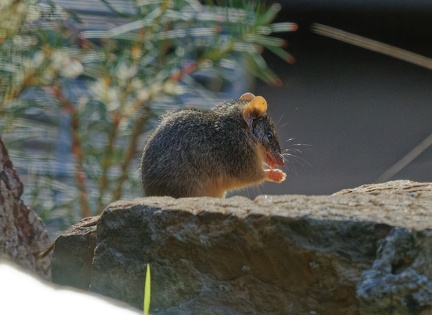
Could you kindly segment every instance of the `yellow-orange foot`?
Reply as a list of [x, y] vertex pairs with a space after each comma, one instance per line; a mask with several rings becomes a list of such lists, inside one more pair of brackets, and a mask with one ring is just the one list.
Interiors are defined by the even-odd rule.
[[286, 179], [286, 174], [282, 171], [278, 169], [268, 169], [270, 170], [265, 170], [265, 174], [266, 178], [267, 181], [271, 181], [273, 182], [280, 183]]

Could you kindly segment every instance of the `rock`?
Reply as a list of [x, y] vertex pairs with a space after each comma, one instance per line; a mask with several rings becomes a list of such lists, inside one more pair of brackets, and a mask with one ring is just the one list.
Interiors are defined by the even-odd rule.
[[4, 256], [12, 260], [28, 270], [35, 272], [46, 279], [50, 278], [49, 259], [39, 259], [38, 255], [50, 242], [48, 234], [43, 223], [36, 213], [24, 205], [23, 201], [20, 199], [23, 192], [23, 186], [14, 168], [2, 139], [0, 138], [0, 240], [0, 257]]
[[[332, 314], [432, 314], [432, 184], [397, 181], [378, 185], [368, 185], [340, 192], [331, 196], [259, 196], [254, 201], [241, 197], [234, 197], [229, 199], [152, 197], [112, 203], [102, 214], [95, 227], [79, 225], [62, 237], [69, 238], [69, 244], [83, 241], [83, 234], [92, 236], [80, 246], [90, 249], [95, 245], [93, 258], [70, 246], [65, 250], [59, 238], [55, 245], [52, 268], [54, 281], [71, 270], [56, 262], [79, 259], [92, 267], [91, 274], [76, 269], [74, 277], [83, 277], [82, 283], [89, 283], [90, 290], [125, 301], [133, 306], [142, 307], [144, 278], [147, 263], [151, 265], [152, 285], [151, 310], [156, 314]], [[97, 243], [90, 242], [97, 233]]]
[[378, 251], [377, 257], [373, 263], [372, 268], [366, 270], [363, 274], [362, 281], [357, 284], [357, 294], [363, 314], [377, 314], [385, 312], [394, 314], [394, 309], [398, 310], [397, 314], [432, 314], [431, 304], [432, 298], [432, 281], [428, 280], [431, 275], [430, 268], [430, 256], [425, 255], [424, 251], [430, 249], [432, 236], [429, 231], [419, 237], [415, 236], [406, 229], [402, 228], [394, 228], [382, 242]]
[[132, 315], [143, 314], [137, 310], [118, 301], [102, 297], [99, 295], [80, 292], [76, 289], [61, 287], [37, 278], [13, 264], [4, 260], [0, 260], [0, 293], [2, 314], [36, 314], [53, 315], [100, 314], [109, 315], [113, 314]]
[[92, 262], [94, 251], [96, 244], [96, 223], [100, 216], [84, 218], [77, 224], [57, 238], [55, 243], [56, 249], [56, 255], [54, 255], [51, 264], [54, 266], [61, 266], [61, 268], [52, 268], [52, 276], [56, 283], [70, 286], [81, 289], [88, 289], [90, 284], [92, 266]]

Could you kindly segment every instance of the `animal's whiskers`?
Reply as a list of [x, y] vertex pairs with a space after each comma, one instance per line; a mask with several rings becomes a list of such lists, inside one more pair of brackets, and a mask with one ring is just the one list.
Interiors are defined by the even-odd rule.
[[[285, 168], [290, 172], [298, 176], [298, 172], [297, 171], [296, 166], [300, 166], [303, 167], [307, 166], [311, 167], [312, 165], [307, 161], [303, 158], [298, 155], [303, 153], [301, 149], [298, 147], [308, 147], [311, 145], [303, 144], [290, 144], [289, 147], [283, 150], [282, 154], [285, 164]], [[285, 142], [291, 141], [294, 139], [289, 139]]]

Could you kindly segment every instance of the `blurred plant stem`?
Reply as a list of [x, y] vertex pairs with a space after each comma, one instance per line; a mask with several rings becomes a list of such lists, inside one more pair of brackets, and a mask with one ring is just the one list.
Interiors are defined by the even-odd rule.
[[[99, 181], [99, 194], [97, 207], [98, 211], [96, 212], [101, 213], [103, 210], [105, 205], [104, 204], [103, 199], [108, 186], [108, 178], [107, 176], [109, 168], [112, 166], [113, 159], [112, 161], [111, 155], [114, 149], [114, 143], [117, 138], [119, 129], [119, 125], [123, 117], [118, 110], [110, 111], [110, 116], [112, 124], [110, 129], [108, 133], [107, 143], [104, 149], [102, 164], [101, 175]], [[106, 75], [105, 80], [109, 81], [109, 77]]]
[[133, 126], [132, 131], [130, 142], [126, 150], [123, 160], [121, 164], [121, 173], [117, 181], [117, 186], [114, 192], [113, 196], [114, 200], [120, 199], [122, 195], [122, 190], [123, 184], [129, 177], [129, 171], [130, 165], [133, 159], [137, 152], [138, 148], [138, 143], [139, 137], [142, 131], [142, 126], [146, 124], [148, 120], [150, 115], [150, 111], [149, 106], [144, 106], [140, 112], [138, 113], [138, 117], [135, 121]]
[[85, 171], [83, 167], [83, 151], [81, 146], [80, 135], [80, 120], [79, 116], [78, 111], [74, 105], [68, 100], [64, 97], [61, 85], [57, 83], [52, 86], [53, 94], [58, 101], [61, 107], [68, 113], [71, 118], [71, 125], [70, 123], [72, 142], [72, 152], [75, 158], [75, 164], [76, 170], [75, 174], [76, 182], [79, 192], [79, 200], [81, 212], [83, 217], [87, 217], [91, 216], [91, 211], [87, 199], [86, 179], [85, 175]]

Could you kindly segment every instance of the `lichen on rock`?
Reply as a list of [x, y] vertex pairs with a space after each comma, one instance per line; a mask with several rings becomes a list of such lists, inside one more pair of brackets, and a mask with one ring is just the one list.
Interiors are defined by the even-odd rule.
[[422, 249], [417, 238], [416, 233], [403, 228], [394, 228], [384, 240], [382, 240], [377, 253], [377, 257], [371, 268], [364, 271], [362, 279], [357, 286], [357, 294], [360, 304], [360, 310], [361, 314], [376, 314], [380, 312], [386, 312], [394, 314], [394, 310], [398, 310], [396, 314], [418, 314], [421, 312], [432, 312], [432, 282], [427, 275], [421, 274], [415, 269], [425, 263], [418, 259]]

